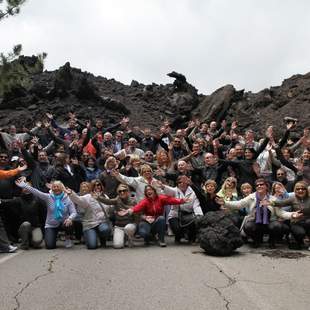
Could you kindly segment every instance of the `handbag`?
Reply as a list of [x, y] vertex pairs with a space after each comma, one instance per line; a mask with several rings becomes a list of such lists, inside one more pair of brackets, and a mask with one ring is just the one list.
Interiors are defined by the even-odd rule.
[[181, 228], [186, 227], [190, 225], [195, 222], [196, 218], [196, 217], [193, 211], [190, 212], [182, 210], [179, 207], [179, 225]]

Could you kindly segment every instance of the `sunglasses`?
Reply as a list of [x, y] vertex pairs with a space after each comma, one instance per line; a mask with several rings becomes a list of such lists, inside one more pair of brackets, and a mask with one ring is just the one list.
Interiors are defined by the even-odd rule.
[[304, 188], [296, 188], [296, 191], [306, 191], [308, 189]]
[[128, 192], [128, 190], [119, 190], [118, 193], [124, 193]]
[[0, 156], [0, 158], [7, 159], [9, 158], [6, 156]]
[[265, 183], [260, 183], [256, 184], [256, 188], [257, 187], [265, 186]]

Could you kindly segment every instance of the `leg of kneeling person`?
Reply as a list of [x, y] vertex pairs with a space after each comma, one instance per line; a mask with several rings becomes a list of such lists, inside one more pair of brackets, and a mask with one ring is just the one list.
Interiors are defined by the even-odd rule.
[[84, 236], [84, 238], [87, 249], [91, 249], [89, 250], [96, 249], [97, 247], [97, 233], [95, 228], [91, 228], [93, 229], [88, 229], [83, 232]]
[[152, 233], [155, 234], [157, 233], [158, 235], [160, 243], [165, 241], [165, 223], [166, 225], [165, 218], [163, 216], [159, 216], [152, 225]]
[[18, 232], [22, 242], [21, 243], [21, 248], [24, 249], [28, 249], [30, 244], [30, 237], [32, 229], [31, 224], [30, 222], [24, 221], [20, 226]]
[[125, 239], [125, 235], [124, 228], [122, 227], [117, 227], [117, 225], [114, 229], [113, 236], [113, 247], [116, 249], [120, 249], [124, 247]]
[[132, 223], [127, 224], [124, 228], [124, 231], [128, 238], [128, 246], [131, 247], [133, 246], [133, 241], [134, 235], [135, 233], [137, 228], [136, 224]]
[[56, 247], [57, 233], [58, 235], [58, 228], [45, 228], [45, 241], [46, 249], [55, 249]]
[[151, 231], [151, 224], [148, 223], [144, 221], [141, 221], [139, 224], [139, 233], [142, 238], [144, 238], [145, 243], [149, 243]]
[[32, 229], [31, 236], [31, 245], [35, 248], [40, 248], [41, 245], [43, 240], [43, 236], [41, 228], [37, 227], [36, 227]]

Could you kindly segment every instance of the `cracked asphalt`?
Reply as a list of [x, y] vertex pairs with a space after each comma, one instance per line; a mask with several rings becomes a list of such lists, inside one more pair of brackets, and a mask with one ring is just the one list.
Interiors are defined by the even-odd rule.
[[174, 246], [170, 240], [166, 249], [153, 246], [146, 248], [141, 246], [131, 249], [115, 250], [111, 248], [88, 251], [82, 246], [76, 246], [72, 249], [42, 250], [21, 251], [16, 255], [0, 255], [0, 310], [38, 310], [59, 309], [66, 310], [81, 309], [86, 310], [117, 309], [157, 309], [231, 309], [265, 309], [309, 309], [310, 295], [310, 256], [305, 252], [306, 256], [299, 259], [273, 258], [262, 255], [268, 250], [254, 251], [244, 245], [235, 256], [222, 258], [206, 256], [198, 246]]

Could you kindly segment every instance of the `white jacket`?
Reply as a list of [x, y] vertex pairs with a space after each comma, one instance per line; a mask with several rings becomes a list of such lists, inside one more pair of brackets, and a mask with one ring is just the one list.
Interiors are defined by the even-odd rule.
[[184, 193], [177, 187], [173, 188], [168, 186], [165, 186], [165, 192], [169, 195], [173, 196], [177, 198], [190, 198], [191, 201], [180, 205], [172, 205], [170, 211], [168, 215], [168, 219], [173, 218], [178, 218], [179, 208], [182, 210], [189, 212], [194, 212], [195, 215], [202, 216], [203, 214], [198, 198], [197, 198], [195, 193], [192, 188], [188, 185], [186, 192]]
[[[247, 220], [253, 220], [255, 219], [256, 199], [256, 193], [253, 193], [248, 196], [238, 201], [227, 201], [224, 206], [233, 209], [238, 209], [247, 208], [248, 212]], [[283, 210], [283, 209], [275, 207], [272, 207], [270, 204], [266, 207], [270, 210], [271, 214], [271, 218], [274, 217], [279, 217], [287, 220], [292, 218], [292, 212], [288, 212]]]

